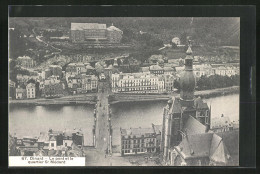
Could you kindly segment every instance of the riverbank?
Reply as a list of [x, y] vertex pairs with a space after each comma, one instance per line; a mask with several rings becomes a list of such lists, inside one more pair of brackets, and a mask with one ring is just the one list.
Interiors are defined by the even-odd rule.
[[[163, 95], [157, 94], [145, 94], [147, 95], [141, 94], [114, 94], [109, 96], [109, 100], [110, 104], [114, 104], [122, 102], [128, 102], [147, 101], [162, 101], [169, 100], [173, 96], [178, 97], [179, 95], [178, 93], [174, 93], [172, 94], [161, 94]], [[235, 94], [239, 93], [239, 86], [232, 86], [234, 87], [223, 88], [208, 90], [199, 91], [195, 91], [194, 95], [197, 97], [199, 96], [203, 98], [209, 98], [214, 97], [227, 95], [231, 94]]]
[[97, 98], [95, 93], [91, 93], [93, 94], [84, 95], [80, 95], [68, 96], [57, 98], [47, 99], [43, 98], [37, 99], [16, 100], [9, 100], [10, 105], [11, 104], [29, 105], [72, 105], [89, 104], [95, 104]]
[[[37, 99], [15, 100], [9, 100], [10, 105], [11, 104], [30, 105], [73, 105], [96, 104], [97, 99], [97, 95], [96, 93], [92, 93], [90, 94], [78, 95], [61, 97], [61, 98], [46, 99], [44, 98]], [[180, 95], [176, 93], [168, 94], [127, 94], [119, 93], [117, 94], [113, 94], [109, 95], [109, 103], [112, 104], [123, 102], [127, 102], [148, 101], [165, 101], [169, 100], [172, 96], [178, 97]], [[239, 86], [234, 86], [232, 87], [215, 89], [209, 90], [199, 91], [195, 91], [195, 96], [200, 96], [204, 98], [207, 98], [220, 96], [239, 93]]]

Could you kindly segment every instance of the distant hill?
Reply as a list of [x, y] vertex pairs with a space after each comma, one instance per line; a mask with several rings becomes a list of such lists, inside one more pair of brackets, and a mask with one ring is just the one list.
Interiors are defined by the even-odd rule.
[[105, 23], [108, 27], [112, 24], [121, 29], [124, 33], [125, 38], [127, 41], [134, 42], [133, 35], [140, 33], [140, 31], [148, 33], [157, 38], [161, 40], [165, 43], [169, 43], [173, 37], [177, 36], [177, 37], [181, 38], [182, 42], [185, 42], [185, 36], [190, 36], [200, 44], [205, 44], [239, 46], [240, 28], [240, 23], [239, 18], [185, 18], [178, 17], [174, 18], [169, 17], [157, 18], [152, 17], [145, 18], [139, 17], [135, 18], [131, 17], [123, 17], [113, 18], [109, 17], [103, 18], [98, 17], [94, 18], [85, 18], [81, 17], [71, 18], [66, 18], [62, 17], [60, 18], [9, 18], [9, 27], [18, 28], [26, 33], [31, 32], [30, 30], [35, 27], [50, 29], [56, 29], [63, 30], [67, 35], [70, 28], [71, 22], [88, 23]]

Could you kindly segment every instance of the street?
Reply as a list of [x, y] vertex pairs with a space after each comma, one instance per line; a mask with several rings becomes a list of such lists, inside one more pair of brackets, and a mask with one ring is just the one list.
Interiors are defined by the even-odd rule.
[[96, 112], [97, 110], [96, 118], [97, 116], [96, 127], [96, 149], [104, 154], [104, 157], [107, 153], [109, 148], [109, 124], [108, 119], [109, 121], [109, 115], [108, 98], [109, 90], [108, 83], [104, 82], [99, 82], [99, 87], [97, 97], [98, 101], [96, 107], [97, 105]]

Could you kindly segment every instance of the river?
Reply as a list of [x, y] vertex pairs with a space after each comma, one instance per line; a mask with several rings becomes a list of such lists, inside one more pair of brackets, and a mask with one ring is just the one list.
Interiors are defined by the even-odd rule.
[[[81, 128], [84, 134], [85, 145], [92, 145], [92, 130], [94, 122], [93, 112], [94, 106], [92, 105], [68, 106], [28, 106], [10, 105], [9, 124], [9, 132], [13, 135], [15, 132], [17, 136], [38, 136], [41, 131], [46, 131], [50, 128], [57, 130], [71, 129], [76, 128]], [[111, 118], [113, 130], [113, 145], [118, 145], [120, 142], [120, 128], [141, 127], [151, 127], [151, 124], [162, 124], [162, 116], [163, 108], [167, 102], [165, 101], [153, 101], [149, 102], [143, 102], [119, 103], [111, 105], [112, 109], [112, 116]], [[212, 117], [218, 117], [222, 114], [229, 117], [231, 121], [235, 120], [235, 121], [239, 120], [239, 97], [238, 93], [233, 95], [223, 96], [206, 99], [205, 100], [212, 109]]]

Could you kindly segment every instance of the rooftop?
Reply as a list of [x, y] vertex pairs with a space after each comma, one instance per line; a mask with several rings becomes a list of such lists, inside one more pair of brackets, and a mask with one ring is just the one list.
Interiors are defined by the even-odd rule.
[[106, 24], [90, 23], [71, 23], [71, 30], [80, 30], [95, 29], [106, 29]]
[[142, 128], [140, 127], [138, 128], [122, 129], [121, 130], [121, 136], [127, 136], [131, 135], [135, 136], [139, 136], [147, 134], [151, 134], [155, 133], [153, 128]]
[[199, 122], [198, 120], [191, 116], [189, 116], [189, 117], [183, 128], [183, 129], [188, 135], [199, 134], [206, 133], [206, 128], [207, 130], [206, 126]]
[[112, 25], [113, 26], [108, 27], [107, 30], [110, 31], [117, 31], [121, 32], [123, 31], [118, 28]]

